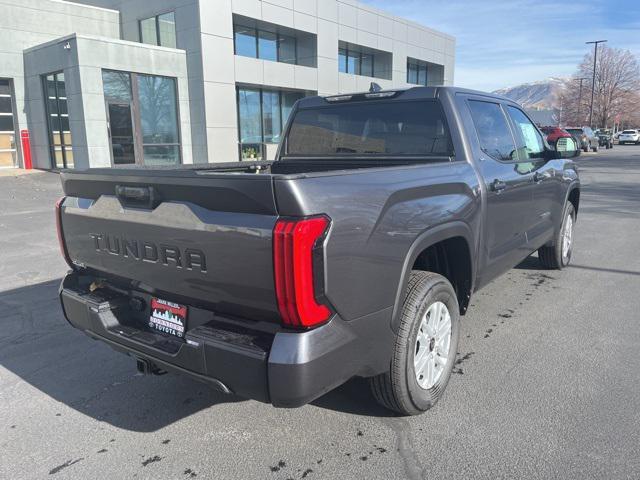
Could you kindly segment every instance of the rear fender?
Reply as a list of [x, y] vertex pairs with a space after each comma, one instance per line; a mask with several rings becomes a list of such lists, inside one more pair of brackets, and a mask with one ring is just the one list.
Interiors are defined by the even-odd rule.
[[465, 239], [470, 248], [471, 264], [471, 287], [470, 291], [473, 292], [474, 288], [476, 272], [473, 235], [471, 229], [466, 223], [459, 221], [455, 221], [430, 228], [417, 237], [411, 246], [405, 258], [402, 268], [402, 272], [395, 299], [392, 316], [392, 330], [397, 333], [399, 324], [405, 295], [409, 277], [416, 260], [423, 251], [431, 246], [448, 239], [456, 237], [461, 237]]

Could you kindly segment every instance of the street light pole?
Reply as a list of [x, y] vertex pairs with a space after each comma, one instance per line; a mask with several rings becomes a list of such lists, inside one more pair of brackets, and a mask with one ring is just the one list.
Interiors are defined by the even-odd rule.
[[587, 44], [594, 44], [594, 58], [593, 69], [592, 86], [591, 103], [590, 108], [589, 123], [589, 127], [593, 128], [593, 119], [592, 121], [593, 115], [594, 98], [595, 90], [595, 82], [596, 70], [597, 58], [598, 44], [607, 42], [607, 40], [599, 40], [597, 41], [584, 42]]
[[581, 118], [582, 110], [582, 103], [581, 105], [582, 97], [583, 85], [583, 81], [587, 79], [587, 77], [583, 77], [576, 79], [580, 81], [579, 85], [579, 92], [578, 113], [578, 117], [580, 120], [580, 125], [582, 122]]

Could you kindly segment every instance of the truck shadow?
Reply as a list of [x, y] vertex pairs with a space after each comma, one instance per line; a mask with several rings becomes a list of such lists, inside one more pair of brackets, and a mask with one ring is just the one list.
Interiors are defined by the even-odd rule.
[[[0, 292], [0, 365], [23, 381], [57, 401], [84, 414], [122, 429], [143, 432], [155, 431], [200, 411], [224, 403], [241, 402], [241, 398], [220, 393], [207, 385], [183, 376], [166, 375], [159, 377], [138, 375], [133, 359], [112, 350], [107, 346], [90, 338], [68, 325], [59, 307], [58, 294], [59, 279], [8, 291]], [[22, 388], [15, 388], [16, 394], [31, 395]], [[60, 411], [51, 413], [60, 417]]]
[[537, 253], [529, 256], [519, 264], [513, 268], [515, 269], [520, 270], [545, 270], [541, 265], [537, 256]]
[[328, 393], [312, 402], [314, 406], [330, 410], [361, 416], [384, 417], [396, 417], [396, 414], [384, 408], [376, 402], [370, 392], [370, 388], [366, 379], [360, 378], [354, 378], [341, 386]]
[[[14, 381], [16, 395], [33, 395], [28, 389], [20, 388], [20, 381], [24, 382], [63, 405], [95, 419], [121, 429], [140, 432], [154, 432], [203, 410], [227, 403], [245, 402], [241, 397], [222, 394], [208, 385], [184, 376], [170, 374], [159, 377], [138, 375], [133, 359], [114, 351], [105, 344], [93, 340], [67, 323], [59, 306], [58, 293], [59, 280], [47, 282], [0, 292], [0, 366], [20, 379]], [[378, 405], [371, 396], [365, 379], [354, 379], [313, 402], [316, 407], [359, 415], [383, 417], [393, 415]], [[64, 408], [60, 407], [52, 416], [64, 416]], [[5, 419], [6, 422], [16, 423], [18, 419]]]

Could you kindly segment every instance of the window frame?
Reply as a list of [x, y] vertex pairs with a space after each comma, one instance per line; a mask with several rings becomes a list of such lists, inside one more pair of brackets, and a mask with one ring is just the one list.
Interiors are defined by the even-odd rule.
[[[162, 75], [155, 75], [104, 68], [101, 68], [101, 75], [105, 72], [111, 72], [121, 74], [125, 74], [129, 76], [130, 91], [131, 97], [129, 104], [131, 109], [133, 128], [135, 165], [142, 166], [146, 165], [144, 155], [144, 146], [170, 146], [177, 147], [178, 153], [178, 163], [175, 165], [183, 165], [183, 145], [182, 140], [180, 103], [178, 82], [178, 78]], [[156, 77], [173, 80], [177, 130], [177, 137], [178, 143], [166, 143], [154, 144], [144, 143], [139, 95], [139, 87], [138, 76], [147, 76]], [[123, 100], [109, 99], [104, 93], [104, 84], [103, 86], [103, 94], [107, 120], [109, 117], [109, 104], [115, 104], [124, 105], [128, 103]], [[113, 151], [111, 143], [111, 134], [109, 131], [109, 146], [111, 165], [113, 168], [121, 164], [114, 164]]]
[[[154, 19], [155, 26], [156, 40], [155, 46], [159, 46], [165, 48], [172, 48], [179, 49], [178, 41], [176, 24], [175, 17], [175, 8], [170, 10], [164, 11], [148, 17], [138, 19], [138, 25], [139, 43], [147, 44], [143, 41], [142, 28], [142, 22], [146, 20]], [[174, 18], [175, 38], [175, 47], [171, 47], [163, 46], [161, 42], [159, 18], [160, 16], [170, 14], [168, 13], [172, 13]]]
[[497, 105], [499, 108], [504, 118], [513, 143], [514, 149], [517, 153], [518, 158], [519, 156], [518, 148], [512, 123], [510, 117], [505, 109], [504, 103], [499, 100], [492, 97], [467, 97], [466, 100], [467, 105], [472, 124], [482, 153], [488, 156], [492, 159], [503, 164], [514, 164], [521, 163], [520, 158], [507, 160], [497, 158], [483, 148], [483, 144], [474, 117], [470, 102], [482, 102]]

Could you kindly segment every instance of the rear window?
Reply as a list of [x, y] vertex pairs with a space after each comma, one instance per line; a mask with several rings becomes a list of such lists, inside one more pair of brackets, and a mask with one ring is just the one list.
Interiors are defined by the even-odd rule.
[[634, 134], [638, 133], [634, 130], [626, 130], [621, 133], [625, 134]]
[[579, 135], [583, 134], [583, 130], [581, 129], [567, 129], [568, 132], [573, 135]]
[[377, 102], [347, 103], [300, 110], [295, 115], [287, 140], [287, 154], [291, 156], [338, 156], [343, 157], [363, 155], [370, 156], [399, 156], [448, 157], [454, 154], [450, 135], [440, 103], [436, 101], [397, 102]]

